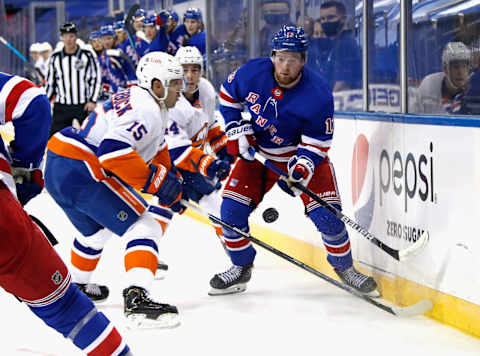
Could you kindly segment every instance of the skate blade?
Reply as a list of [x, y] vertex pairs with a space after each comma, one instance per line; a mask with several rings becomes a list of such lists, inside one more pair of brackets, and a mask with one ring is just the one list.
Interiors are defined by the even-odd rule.
[[238, 284], [225, 289], [221, 289], [211, 288], [211, 290], [207, 293], [211, 296], [224, 295], [240, 293], [245, 291], [246, 289], [246, 283], [241, 283], [243, 284]]
[[378, 290], [377, 291], [376, 289], [372, 291], [367, 293], [361, 293], [363, 294], [370, 297], [375, 298], [380, 298], [381, 296], [381, 295]]
[[127, 322], [127, 328], [132, 329], [151, 329], [170, 328], [174, 328], [180, 325], [178, 314], [174, 313], [167, 313], [161, 315], [155, 320], [147, 318], [145, 314], [131, 314], [126, 316]]

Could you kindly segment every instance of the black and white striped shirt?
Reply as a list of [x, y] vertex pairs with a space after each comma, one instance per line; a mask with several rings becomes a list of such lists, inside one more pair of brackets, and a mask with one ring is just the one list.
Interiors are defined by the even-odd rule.
[[84, 104], [88, 102], [96, 102], [101, 88], [101, 69], [98, 61], [96, 57], [91, 51], [81, 48], [79, 45], [77, 51], [72, 54], [67, 54], [63, 48], [53, 53], [49, 61], [46, 89], [47, 94], [50, 100], [55, 95], [55, 103], [71, 105]]

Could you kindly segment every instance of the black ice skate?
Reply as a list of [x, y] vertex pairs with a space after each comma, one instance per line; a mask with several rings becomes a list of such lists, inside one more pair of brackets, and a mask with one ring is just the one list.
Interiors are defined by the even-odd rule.
[[168, 304], [164, 304], [158, 303], [149, 298], [147, 291], [144, 288], [133, 286], [123, 289], [124, 305], [124, 313], [131, 326], [138, 328], [171, 328], [179, 325], [178, 312], [177, 308]]
[[376, 290], [377, 286], [376, 282], [372, 277], [365, 275], [358, 271], [357, 271], [353, 266], [343, 271], [336, 269], [334, 269], [336, 273], [343, 282], [348, 285], [355, 289], [361, 293], [367, 295], [371, 297], [379, 297], [380, 293]]
[[245, 266], [238, 266], [234, 265], [226, 271], [215, 275], [210, 281], [211, 289], [208, 294], [212, 296], [219, 295], [239, 293], [245, 291], [247, 282], [251, 279], [251, 271], [253, 267], [253, 263]]
[[109, 294], [109, 290], [107, 286], [91, 283], [83, 284], [79, 283], [75, 283], [80, 290], [86, 295], [95, 303], [99, 303], [103, 302], [108, 298]]

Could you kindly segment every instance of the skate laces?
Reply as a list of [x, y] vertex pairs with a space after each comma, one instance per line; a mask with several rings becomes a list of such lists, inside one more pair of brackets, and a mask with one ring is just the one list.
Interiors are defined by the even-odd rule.
[[86, 293], [98, 296], [101, 296], [102, 293], [100, 288], [99, 285], [93, 283], [89, 283], [85, 285], [85, 291]]
[[348, 282], [350, 284], [358, 288], [359, 287], [368, 279], [368, 276], [364, 275], [361, 273], [357, 271], [352, 267], [351, 267], [346, 270], [342, 272], [342, 273], [344, 277]]
[[233, 281], [238, 278], [241, 274], [243, 268], [244, 267], [240, 266], [233, 265], [230, 269], [226, 271], [219, 274], [218, 275], [225, 283], [229, 283]]

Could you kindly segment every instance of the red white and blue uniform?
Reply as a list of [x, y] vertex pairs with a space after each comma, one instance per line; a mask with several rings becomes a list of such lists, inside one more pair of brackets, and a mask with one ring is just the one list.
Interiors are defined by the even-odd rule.
[[[225, 130], [229, 137], [247, 126], [255, 138], [259, 151], [276, 165], [286, 171], [288, 160], [293, 156], [308, 158], [314, 165], [314, 174], [307, 187], [328, 202], [339, 207], [341, 203], [333, 167], [328, 157], [333, 135], [333, 96], [326, 81], [307, 68], [302, 68], [300, 81], [290, 89], [280, 88], [274, 77], [274, 67], [271, 58], [260, 58], [251, 60], [229, 75], [220, 89], [220, 111], [225, 120]], [[231, 174], [224, 190], [221, 211], [222, 220], [246, 231], [248, 230], [248, 216], [280, 177], [257, 161], [239, 160]], [[352, 262], [349, 238], [344, 224], [316, 202], [302, 193], [301, 198], [305, 206], [305, 211], [321, 233], [328, 255], [328, 261], [336, 268], [343, 270], [351, 266]], [[224, 239], [234, 265], [244, 266], [253, 262], [255, 255], [255, 250], [249, 241], [227, 229], [224, 229]], [[250, 115], [242, 115], [243, 108], [247, 108]]]
[[128, 347], [118, 332], [103, 313], [98, 312], [89, 298], [85, 295], [72, 283], [69, 271], [44, 234], [31, 219], [16, 198], [16, 188], [12, 175], [11, 164], [25, 168], [38, 167], [43, 156], [52, 119], [50, 104], [43, 90], [24, 78], [16, 76], [0, 73], [0, 124], [13, 123], [15, 135], [15, 142], [11, 156], [0, 139], [0, 286], [8, 292], [14, 294], [48, 325], [72, 340], [75, 345], [89, 355], [131, 355]]

